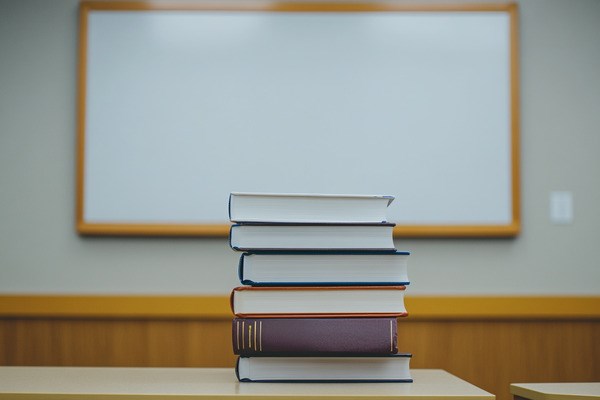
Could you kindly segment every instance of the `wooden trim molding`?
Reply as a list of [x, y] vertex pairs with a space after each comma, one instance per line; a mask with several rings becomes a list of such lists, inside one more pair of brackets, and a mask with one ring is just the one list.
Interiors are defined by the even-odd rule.
[[[0, 317], [17, 318], [27, 317], [86, 318], [109, 318], [196, 319], [219, 320], [232, 318], [228, 296], [147, 296], [75, 295], [0, 295]], [[410, 320], [446, 320], [469, 319], [479, 320], [516, 319], [538, 320], [600, 319], [600, 296], [569, 296], [561, 297], [525, 296], [495, 297], [485, 296], [407, 296], [406, 303]]]
[[406, 306], [409, 311], [409, 316], [419, 319], [441, 320], [446, 319], [475, 319], [479, 320], [496, 319], [600, 319], [600, 296], [511, 296], [451, 296], [445, 297], [437, 296], [431, 297], [427, 296], [406, 298]]
[[[78, 232], [85, 235], [138, 236], [193, 236], [228, 237], [231, 225], [225, 224], [210, 224], [206, 225], [184, 224], [161, 225], [157, 224], [89, 224], [80, 221], [77, 225]], [[518, 221], [512, 224], [504, 226], [494, 225], [466, 225], [462, 226], [456, 225], [397, 225], [393, 231], [394, 237], [427, 238], [434, 238], [455, 237], [470, 238], [475, 237], [479, 238], [486, 237], [491, 238], [516, 236], [520, 231], [520, 224]]]
[[85, 223], [81, 218], [77, 224], [77, 229], [80, 234], [87, 235], [129, 236], [173, 236], [192, 237], [199, 236], [212, 237], [228, 237], [231, 225], [225, 224], [207, 224], [203, 225], [191, 224], [115, 224], [93, 223], [95, 224]]
[[218, 319], [230, 319], [232, 315], [230, 309], [228, 296], [121, 296], [99, 295], [6, 295], [0, 297], [0, 316], [9, 317], [71, 317], [110, 318], [154, 318], [177, 319], [181, 318]]
[[152, 2], [140, 0], [136, 1], [121, 1], [85, 0], [80, 2], [80, 8], [87, 10], [132, 10], [139, 11], [158, 10], [181, 11], [199, 10], [228, 11], [260, 11], [283, 12], [378, 12], [393, 11], [416, 12], [467, 12], [471, 11], [496, 12], [510, 11], [517, 6], [515, 2], [479, 3], [452, 3], [426, 4], [415, 2], [411, 4], [406, 3], [357, 1], [349, 2], [334, 2], [328, 1], [308, 2], [263, 0], [243, 2], [231, 1], [212, 1], [194, 2], [188, 1], [176, 2], [164, 1]]
[[[398, 224], [394, 229], [394, 237], [411, 238], [442, 238], [446, 237], [463, 238], [492, 238], [513, 237], [519, 234], [521, 228], [517, 212], [514, 217], [514, 223], [507, 225], [429, 225], [404, 225]], [[513, 201], [513, 214], [517, 209], [518, 201]]]

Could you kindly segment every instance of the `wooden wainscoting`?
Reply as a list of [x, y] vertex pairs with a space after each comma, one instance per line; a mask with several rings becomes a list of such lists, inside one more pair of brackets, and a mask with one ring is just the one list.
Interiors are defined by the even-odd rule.
[[4, 365], [75, 366], [198, 367], [233, 367], [235, 359], [231, 349], [231, 322], [224, 320], [167, 320], [53, 319], [12, 318], [0, 320], [0, 363]]
[[519, 382], [600, 381], [600, 321], [576, 321], [572, 320], [550, 321], [541, 320], [533, 321], [514, 320], [494, 321], [463, 321], [413, 321], [399, 327], [399, 342], [414, 354], [411, 364], [411, 368], [442, 368], [496, 395], [498, 400], [510, 400], [509, 384]]
[[[412, 315], [399, 321], [399, 350], [413, 353], [412, 368], [442, 368], [496, 395], [499, 400], [510, 400], [509, 384], [516, 382], [571, 381], [600, 381], [600, 298], [424, 298], [407, 298], [407, 308], [412, 311]], [[233, 367], [235, 359], [231, 350], [231, 315], [227, 312], [227, 298], [173, 297], [168, 298], [37, 296], [0, 296], [0, 365], [71, 366], [224, 367]]]

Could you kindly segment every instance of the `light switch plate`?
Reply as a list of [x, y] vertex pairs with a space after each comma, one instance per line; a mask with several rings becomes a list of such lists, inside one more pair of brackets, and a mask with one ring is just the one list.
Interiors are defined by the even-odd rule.
[[552, 191], [550, 194], [550, 219], [553, 223], [558, 224], [571, 224], [573, 221], [573, 196], [572, 192], [568, 191]]

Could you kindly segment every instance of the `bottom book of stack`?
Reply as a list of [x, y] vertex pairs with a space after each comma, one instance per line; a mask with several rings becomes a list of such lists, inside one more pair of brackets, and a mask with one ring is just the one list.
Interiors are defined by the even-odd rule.
[[321, 317], [299, 318], [251, 318], [234, 318], [232, 326], [232, 333], [234, 353], [240, 356], [236, 368], [236, 373], [239, 380], [249, 382], [385, 382], [412, 382], [409, 368], [410, 354], [397, 354], [397, 322], [395, 317], [353, 317], [335, 318]]
[[412, 382], [409, 367], [410, 354], [395, 354], [384, 356], [354, 356], [348, 355], [337, 357], [332, 356], [322, 357], [288, 356], [264, 357], [239, 357], [236, 367], [236, 375], [241, 382], [392, 382]]

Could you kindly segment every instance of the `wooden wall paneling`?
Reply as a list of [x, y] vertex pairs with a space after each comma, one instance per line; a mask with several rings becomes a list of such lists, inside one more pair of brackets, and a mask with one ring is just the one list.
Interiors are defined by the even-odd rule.
[[0, 320], [0, 364], [6, 365], [71, 366], [110, 366], [185, 367], [233, 367], [235, 359], [231, 351], [230, 321], [156, 320], [60, 319], [25, 319], [11, 318]]
[[398, 330], [400, 350], [414, 353], [411, 368], [442, 368], [496, 395], [499, 400], [507, 400], [511, 398], [508, 385], [515, 382], [574, 381], [600, 381], [600, 322], [590, 321], [431, 321], [401, 322]]
[[[439, 368], [444, 369], [496, 395], [499, 400], [511, 400], [508, 384], [517, 382], [572, 381], [600, 381], [600, 321], [596, 320], [482, 320], [412, 320], [408, 318], [399, 321], [399, 350], [413, 353], [412, 368]], [[5, 365], [89, 366], [207, 367], [233, 367], [235, 358], [231, 351], [230, 320], [152, 319], [0, 318], [0, 364]]]

